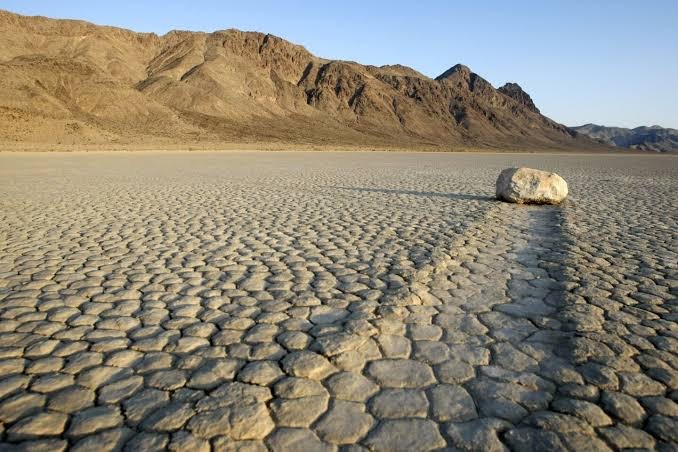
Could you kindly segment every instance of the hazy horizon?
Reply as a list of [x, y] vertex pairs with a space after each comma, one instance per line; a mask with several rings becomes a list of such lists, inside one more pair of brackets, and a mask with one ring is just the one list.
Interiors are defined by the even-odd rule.
[[678, 4], [658, 0], [647, 2], [641, 10], [629, 1], [602, 1], [592, 5], [581, 2], [514, 2], [510, 5], [497, 1], [487, 2], [484, 7], [436, 1], [417, 3], [375, 1], [365, 5], [355, 1], [343, 2], [330, 11], [326, 5], [300, 1], [280, 3], [271, 1], [237, 2], [194, 1], [188, 10], [179, 4], [152, 0], [139, 4], [126, 0], [110, 4], [100, 4], [78, 0], [67, 0], [56, 3], [40, 0], [28, 4], [13, 0], [0, 2], [0, 8], [20, 14], [86, 20], [94, 23], [163, 34], [173, 29], [208, 31], [230, 28], [271, 33], [305, 47], [317, 56], [374, 65], [399, 64], [409, 66], [430, 77], [435, 77], [457, 63], [462, 63], [497, 87], [507, 82], [516, 82], [530, 94], [541, 112], [564, 125], [577, 126], [589, 123], [618, 127], [659, 126], [678, 129], [678, 33], [674, 29], [678, 19]]

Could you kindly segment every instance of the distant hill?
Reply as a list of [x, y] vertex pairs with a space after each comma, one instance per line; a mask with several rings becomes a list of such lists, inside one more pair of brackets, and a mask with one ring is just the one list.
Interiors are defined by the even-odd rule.
[[571, 129], [603, 143], [618, 147], [659, 152], [674, 152], [678, 151], [678, 130], [669, 128], [664, 128], [657, 126], [648, 127], [644, 126], [631, 129], [625, 128], [600, 126], [595, 124], [588, 124], [581, 126], [571, 127]]
[[546, 150], [608, 149], [599, 143], [582, 136], [540, 114], [529, 95], [513, 82], [498, 89], [463, 65], [455, 65], [434, 80], [408, 67], [397, 65], [377, 67], [316, 57], [304, 48], [269, 34], [231, 30], [210, 32], [173, 31], [161, 36], [77, 21], [30, 17], [0, 11], [0, 71], [0, 146], [33, 143], [37, 146], [64, 145], [137, 145], [154, 146], [217, 143], [266, 143], [448, 149], [471, 148]]

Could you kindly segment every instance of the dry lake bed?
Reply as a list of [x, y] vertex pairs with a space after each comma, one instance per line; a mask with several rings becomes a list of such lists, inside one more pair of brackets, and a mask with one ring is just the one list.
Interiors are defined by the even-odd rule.
[[[535, 450], [678, 449], [678, 158], [669, 156], [373, 153], [157, 153], [0, 154], [0, 450], [178, 450], [279, 451]], [[494, 182], [502, 168], [527, 166], [559, 172], [570, 184], [570, 197], [563, 206], [517, 206], [494, 201]]]

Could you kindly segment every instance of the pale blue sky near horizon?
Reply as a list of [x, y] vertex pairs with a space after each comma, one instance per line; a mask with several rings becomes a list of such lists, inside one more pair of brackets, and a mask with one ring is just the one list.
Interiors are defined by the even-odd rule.
[[0, 8], [21, 14], [76, 19], [161, 34], [174, 29], [209, 31], [231, 28], [271, 33], [306, 47], [312, 53], [325, 58], [350, 60], [372, 65], [404, 64], [433, 78], [457, 63], [463, 63], [497, 87], [509, 81], [519, 83], [532, 97], [544, 114], [561, 123], [572, 126], [590, 123], [624, 127], [651, 125], [678, 128], [678, 0], [648, 0], [643, 2], [627, 0], [519, 0], [511, 1], [489, 0], [476, 2], [449, 0], [392, 1], [346, 0], [342, 2], [253, 0], [226, 1], [196, 0], [189, 2], [150, 0], [118, 0], [112, 3], [86, 0], [0, 0]]

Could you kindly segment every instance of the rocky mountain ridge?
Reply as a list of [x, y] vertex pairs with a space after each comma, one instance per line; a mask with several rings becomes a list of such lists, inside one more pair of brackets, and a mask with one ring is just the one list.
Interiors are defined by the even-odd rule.
[[508, 149], [606, 149], [603, 145], [586, 138], [540, 114], [531, 99], [518, 85], [508, 84], [498, 89], [463, 65], [455, 65], [434, 80], [406, 66], [366, 66], [353, 62], [325, 59], [314, 56], [303, 47], [269, 34], [231, 29], [212, 33], [173, 31], [161, 36], [79, 21], [29, 17], [0, 10], [0, 31], [5, 38], [0, 48], [0, 67], [4, 75], [0, 82], [0, 141], [5, 144], [148, 145], [219, 143], [264, 143], [446, 149], [475, 148]]
[[571, 127], [575, 132], [585, 135], [602, 143], [617, 147], [638, 150], [642, 150], [658, 152], [678, 152], [678, 130], [669, 128], [665, 128], [658, 126], [642, 126], [631, 129], [627, 128], [614, 127], [610, 127], [593, 124], [588, 124], [581, 126]]

